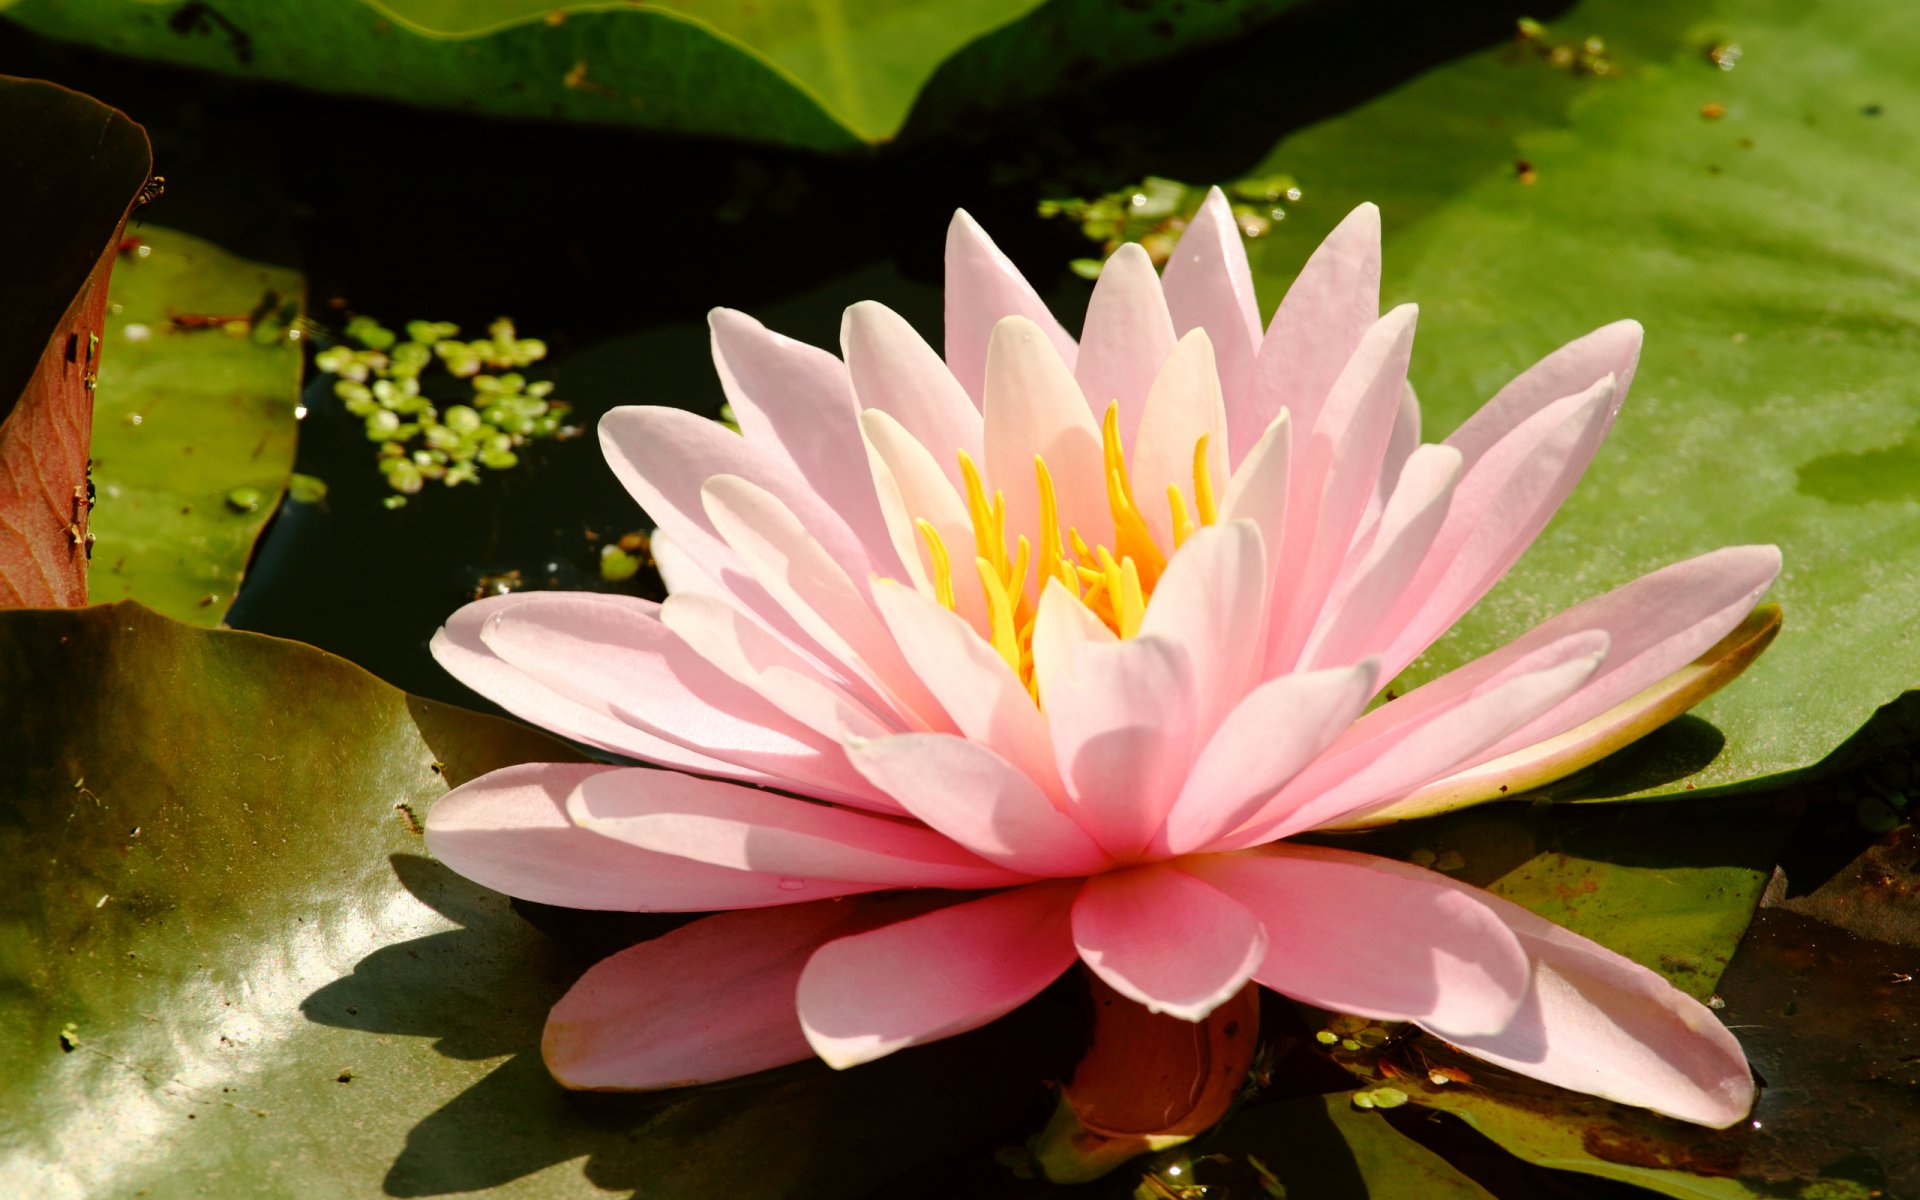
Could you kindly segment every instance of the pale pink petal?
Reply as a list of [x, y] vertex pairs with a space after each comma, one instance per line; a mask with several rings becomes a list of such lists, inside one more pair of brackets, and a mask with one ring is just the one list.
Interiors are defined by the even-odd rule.
[[939, 706], [906, 662], [863, 593], [811, 534], [811, 530], [773, 495], [740, 478], [722, 475], [709, 478], [701, 490], [709, 518], [754, 577], [849, 676], [874, 690], [866, 699], [891, 706], [908, 728], [946, 728]]
[[1270, 633], [1266, 671], [1270, 676], [1293, 668], [1306, 639], [1317, 622], [1372, 495], [1397, 413], [1410, 359], [1417, 309], [1404, 304], [1380, 318], [1368, 332], [1334, 385], [1304, 446], [1296, 440], [1287, 527], [1276, 575], [1285, 584], [1286, 606], [1277, 609]]
[[1320, 244], [1290, 287], [1259, 346], [1249, 392], [1229, 405], [1229, 427], [1236, 466], [1256, 437], [1283, 411], [1292, 411], [1296, 433], [1303, 440], [1316, 426], [1322, 405], [1366, 333], [1379, 317], [1381, 265], [1379, 210], [1369, 202], [1356, 208]]
[[1266, 958], [1268, 942], [1260, 920], [1242, 904], [1207, 883], [1166, 863], [1101, 874], [1089, 879], [1072, 908], [1072, 934], [1081, 959], [1114, 990], [1154, 1012], [1197, 1022], [1239, 992]]
[[965, 211], [957, 211], [949, 227], [945, 258], [945, 357], [952, 374], [976, 403], [985, 395], [989, 338], [996, 324], [1005, 317], [1019, 315], [1035, 323], [1070, 370], [1076, 360], [1076, 344], [1012, 262], [992, 242], [982, 228]]
[[1258, 528], [1250, 521], [1231, 521], [1197, 530], [1172, 558], [1151, 597], [1138, 632], [1139, 636], [1164, 638], [1184, 647], [1191, 662], [1197, 706], [1193, 715], [1197, 736], [1206, 737], [1255, 680], [1265, 633], [1268, 564]]
[[[1218, 361], [1219, 379], [1226, 394], [1239, 404], [1249, 392], [1256, 346], [1261, 340], [1259, 311], [1245, 246], [1229, 202], [1219, 188], [1211, 188], [1200, 209], [1180, 239], [1164, 270], [1163, 286], [1176, 335], [1184, 336], [1194, 329], [1206, 330]], [[1245, 431], [1251, 441], [1267, 423], [1269, 419], [1255, 422]]]
[[1484, 893], [1458, 885], [1442, 876], [1384, 858], [1288, 843], [1248, 853], [1198, 856], [1180, 860], [1181, 866], [1250, 909], [1264, 925], [1269, 949], [1252, 977], [1265, 986], [1315, 1006], [1381, 1020], [1414, 1020], [1450, 1039], [1505, 1029], [1522, 1003], [1528, 987], [1529, 965], [1521, 944]]
[[900, 585], [876, 584], [873, 594], [883, 618], [906, 659], [935, 696], [959, 732], [1015, 765], [1051, 796], [1062, 795], [1047, 726], [1026, 687], [996, 651], [966, 621], [933, 600]]
[[835, 742], [847, 736], [874, 737], [897, 731], [896, 725], [851, 694], [818, 667], [725, 602], [695, 593], [671, 594], [660, 610], [660, 621], [699, 656], [776, 707], [799, 724]]
[[1283, 409], [1241, 460], [1219, 503], [1219, 521], [1251, 520], [1259, 527], [1270, 571], [1282, 561], [1286, 531], [1294, 427], [1289, 413]]
[[1158, 545], [1172, 548], [1172, 509], [1168, 488], [1177, 487], [1189, 514], [1196, 510], [1195, 453], [1200, 437], [1207, 437], [1206, 459], [1211, 488], [1216, 488], [1228, 478], [1225, 411], [1213, 347], [1205, 330], [1197, 328], [1182, 337], [1154, 379], [1143, 410], [1129, 461], [1133, 495]]
[[1647, 968], [1500, 898], [1482, 894], [1479, 899], [1511, 928], [1533, 963], [1531, 986], [1511, 1023], [1498, 1031], [1480, 1035], [1437, 1032], [1467, 1052], [1532, 1078], [1714, 1128], [1727, 1128], [1748, 1114], [1754, 1101], [1754, 1080], [1738, 1041], [1711, 1011]]
[[1606, 651], [1606, 634], [1586, 631], [1557, 641], [1513, 663], [1507, 670], [1444, 706], [1395, 712], [1399, 700], [1383, 706], [1356, 723], [1330, 750], [1283, 789], [1255, 820], [1253, 826], [1230, 838], [1238, 846], [1283, 837], [1341, 819], [1376, 803], [1397, 799], [1450, 771], [1564, 699], [1591, 677]]
[[1581, 392], [1543, 408], [1467, 466], [1455, 490], [1446, 520], [1407, 590], [1407, 602], [1381, 631], [1395, 636], [1381, 652], [1388, 671], [1395, 673], [1427, 647], [1497, 582], [1532, 542], [1577, 483], [1604, 437], [1618, 393], [1614, 377], [1608, 375]]
[[1057, 579], [1048, 579], [1042, 586], [1031, 645], [1034, 666], [1033, 675], [1043, 705], [1050, 710], [1059, 703], [1054, 691], [1056, 681], [1061, 678], [1081, 646], [1088, 643], [1103, 645], [1115, 643], [1117, 636]]
[[656, 530], [649, 543], [648, 550], [663, 584], [669, 592], [695, 591], [714, 596], [725, 595], [724, 591], [715, 579], [709, 575], [662, 530]]
[[1506, 385], [1445, 440], [1461, 452], [1469, 468], [1497, 443], [1542, 409], [1568, 396], [1579, 393], [1611, 373], [1618, 385], [1603, 423], [1603, 435], [1621, 406], [1634, 376], [1644, 334], [1638, 322], [1626, 319], [1603, 327], [1556, 350]]
[[[1362, 538], [1367, 536], [1398, 482], [1407, 461], [1421, 444], [1421, 412], [1415, 392], [1410, 382], [1403, 389], [1400, 408], [1391, 433], [1373, 498], [1362, 524]], [[1357, 537], [1355, 552], [1362, 552], [1366, 545]]]
[[1100, 417], [1110, 402], [1117, 403], [1123, 444], [1131, 451], [1148, 391], [1177, 340], [1160, 280], [1146, 251], [1138, 243], [1126, 242], [1105, 261], [1089, 302], [1075, 375], [1092, 412]]
[[1075, 951], [1069, 929], [1070, 904], [1081, 882], [1074, 880], [1038, 884], [992, 895], [826, 944], [813, 955], [803, 972], [797, 989], [798, 1015], [810, 1045], [831, 1067], [844, 1068], [876, 1059], [906, 1047], [955, 1035], [990, 1023], [1039, 993], [1075, 961]]
[[426, 848], [435, 858], [468, 879], [523, 900], [572, 908], [620, 911], [698, 911], [794, 904], [798, 900], [846, 895], [871, 890], [881, 885], [808, 878], [783, 888], [780, 876], [724, 867], [645, 850], [575, 826], [566, 815], [566, 799], [577, 786], [594, 777], [632, 769], [575, 763], [532, 763], [501, 769], [457, 787], [432, 805], [425, 822]]
[[[790, 464], [716, 422], [680, 409], [643, 406], [613, 408], [598, 425], [603, 452], [614, 473], [652, 519], [708, 574], [716, 578], [735, 561], [704, 511], [699, 492], [707, 478], [721, 474], [738, 475], [770, 493], [802, 518], [835, 562], [863, 576], [873, 569], [899, 569], [876, 563], [845, 523]], [[889, 541], [884, 556], [893, 557]]]
[[1111, 859], [1025, 773], [974, 740], [943, 734], [909, 734], [848, 745], [848, 758], [877, 787], [893, 796], [914, 816], [982, 857], [1013, 870], [1034, 875], [1084, 875], [1104, 868]]
[[[469, 603], [453, 613], [428, 645], [435, 659], [460, 682], [516, 716], [571, 739], [607, 751], [676, 768], [759, 782], [771, 780], [763, 772], [737, 767], [641, 729], [612, 714], [603, 704], [583, 701], [551, 687], [504, 660], [481, 640], [481, 632], [491, 615], [526, 600], [526, 595], [510, 593]], [[625, 597], [610, 597], [637, 617], [652, 617], [659, 608], [654, 602]]]
[[654, 616], [638, 613], [612, 596], [572, 593], [525, 593], [492, 611], [480, 631], [481, 642], [502, 660], [550, 690], [660, 738], [777, 781], [794, 790], [891, 808], [846, 763], [837, 743], [806, 729], [754, 692], [704, 660]]
[[566, 1088], [602, 1091], [649, 1091], [728, 1079], [811, 1057], [795, 1008], [794, 992], [806, 962], [818, 947], [846, 930], [856, 915], [854, 905], [822, 901], [764, 911], [725, 913], [701, 919], [613, 955], [588, 970], [553, 1008], [542, 1037], [542, 1053], [550, 1073]]
[[986, 888], [1022, 883], [1028, 877], [994, 866], [923, 825], [670, 772], [628, 768], [585, 777], [568, 798], [567, 814], [580, 827], [643, 849], [746, 872], [759, 872], [782, 881], [794, 900], [817, 898], [808, 888], [810, 880], [850, 881], [895, 887]]
[[[967, 550], [975, 543], [972, 525], [965, 501], [925, 447], [892, 417], [874, 409], [861, 414], [861, 427], [876, 462], [874, 470], [884, 492], [889, 483], [897, 492], [902, 510], [899, 516], [911, 525], [903, 534], [911, 538], [921, 575], [930, 581], [937, 574], [931, 548], [914, 522], [922, 519], [932, 526], [949, 556], [958, 613], [984, 635], [989, 629], [986, 602], [978, 586], [965, 586], [971, 577], [963, 573], [969, 561]], [[951, 470], [958, 474], [957, 457]]]
[[953, 488], [961, 485], [957, 454], [963, 451], [978, 461], [982, 454], [982, 419], [979, 409], [939, 356], [902, 317], [877, 302], [861, 301], [845, 311], [841, 335], [846, 367], [859, 408], [884, 412], [925, 448]]
[[[994, 327], [985, 372], [985, 467], [990, 489], [1005, 492], [1010, 556], [1017, 555], [1013, 535], [1038, 531], [1040, 509], [1035, 457], [1043, 458], [1053, 482], [1061, 525], [1075, 527], [1091, 542], [1109, 541], [1111, 522], [1105, 487], [1101, 435], [1070, 372], [1039, 327], [1022, 317], [1010, 317]], [[948, 548], [964, 561], [964, 550]]]
[[1345, 582], [1336, 588], [1300, 657], [1299, 670], [1352, 662], [1380, 649], [1380, 627], [1400, 605], [1410, 581], [1422, 565], [1447, 516], [1460, 468], [1459, 451], [1440, 444], [1419, 447], [1411, 456], [1372, 533], [1366, 555], [1350, 565]]
[[1056, 757], [1079, 823], [1112, 855], [1123, 858], [1139, 853], [1159, 828], [1185, 779], [1197, 745], [1193, 719], [1196, 702], [1192, 665], [1184, 647], [1163, 638], [1138, 636], [1106, 644], [1083, 644], [1065, 669], [1053, 677], [1045, 697]]
[[1250, 819], [1288, 781], [1334, 741], [1363, 712], [1377, 685], [1377, 666], [1369, 662], [1356, 666], [1288, 675], [1269, 680], [1248, 694], [1226, 717], [1197, 758], [1154, 846], [1176, 856], [1205, 847]]
[[830, 353], [772, 332], [748, 315], [719, 307], [708, 313], [713, 355], [722, 386], [742, 432], [749, 441], [769, 449], [794, 468], [826, 505], [843, 519], [877, 570], [894, 571], [891, 539], [880, 512], [858, 434], [857, 411], [845, 366]]

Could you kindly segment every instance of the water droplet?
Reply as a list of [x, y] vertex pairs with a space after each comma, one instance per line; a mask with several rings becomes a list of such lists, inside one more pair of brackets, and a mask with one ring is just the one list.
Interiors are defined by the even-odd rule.
[[777, 886], [782, 890], [793, 891], [801, 890], [806, 886], [806, 882], [802, 879], [790, 877], [783, 877], [778, 880]]

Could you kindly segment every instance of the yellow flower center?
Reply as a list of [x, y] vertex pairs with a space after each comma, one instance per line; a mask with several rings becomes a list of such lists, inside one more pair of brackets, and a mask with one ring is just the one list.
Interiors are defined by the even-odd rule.
[[[958, 453], [974, 541], [976, 573], [985, 598], [992, 646], [1037, 697], [1031, 646], [1039, 592], [1050, 578], [1058, 580], [1120, 638], [1137, 633], [1147, 604], [1171, 552], [1157, 544], [1137, 502], [1119, 434], [1118, 404], [1110, 404], [1101, 423], [1106, 494], [1114, 530], [1113, 547], [1088, 543], [1077, 528], [1061, 526], [1052, 477], [1042, 456], [1034, 457], [1040, 508], [1038, 575], [1032, 598], [1025, 584], [1034, 557], [1033, 544], [1025, 534], [1017, 534], [1010, 555], [1004, 492], [997, 488], [989, 502], [979, 469], [965, 450]], [[1202, 434], [1194, 447], [1192, 506], [1176, 483], [1166, 487], [1174, 550], [1198, 528], [1213, 524], [1217, 517], [1207, 453], [1209, 436]], [[951, 611], [957, 606], [952, 556], [934, 526], [922, 518], [915, 523], [927, 546], [936, 598]]]

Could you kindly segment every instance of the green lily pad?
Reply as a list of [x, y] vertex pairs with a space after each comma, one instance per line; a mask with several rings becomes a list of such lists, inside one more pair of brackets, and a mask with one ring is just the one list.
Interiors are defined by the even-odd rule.
[[218, 625], [231, 605], [254, 544], [288, 482], [294, 459], [302, 364], [299, 345], [285, 336], [302, 300], [304, 283], [298, 272], [241, 259], [193, 236], [146, 224], [138, 232], [139, 245], [122, 254], [110, 292], [94, 424], [95, 554], [91, 585], [95, 601], [135, 599], [165, 615], [194, 624]]
[[[1920, 29], [1899, 0], [1849, 0], [1812, 6], [1784, 0], [1732, 0], [1688, 6], [1590, 0], [1556, 17], [1555, 36], [1603, 38], [1619, 74], [1600, 78], [1559, 70], [1516, 44], [1457, 60], [1339, 116], [1281, 140], [1257, 168], [1293, 174], [1305, 196], [1252, 252], [1264, 300], [1275, 304], [1311, 245], [1356, 202], [1377, 200], [1386, 220], [1387, 299], [1424, 305], [1413, 371], [1432, 437], [1446, 433], [1518, 371], [1560, 343], [1620, 316], [1646, 324], [1646, 354], [1619, 423], [1572, 499], [1515, 571], [1410, 676], [1424, 679], [1499, 643], [1568, 605], [1665, 563], [1731, 543], [1778, 542], [1787, 565], [1771, 596], [1785, 607], [1785, 632], [1748, 674], [1697, 710], [1726, 743], [1690, 782], [1701, 789], [1746, 783], [1811, 766], [1844, 742], [1882, 705], [1920, 684], [1920, 641], [1911, 636], [1920, 554], [1912, 513], [1920, 491], [1915, 379], [1920, 377], [1920, 239], [1904, 216], [1920, 173]], [[1674, 783], [1623, 779], [1595, 794], [1673, 791]], [[1744, 51], [1730, 71], [1708, 53], [1724, 42]]]
[[151, 155], [144, 131], [118, 111], [57, 85], [0, 75], [0, 178], [0, 260], [8, 263], [0, 293], [0, 493], [0, 606], [85, 604], [87, 595], [87, 462], [92, 402], [113, 246], [150, 169]]
[[467, 882], [424, 856], [418, 818], [447, 787], [502, 764], [573, 757], [566, 747], [521, 726], [414, 698], [319, 650], [259, 635], [189, 627], [125, 603], [84, 609], [0, 612], [0, 855], [12, 871], [0, 911], [0, 1107], [0, 1192], [20, 1196], [427, 1195], [492, 1188], [505, 1197], [603, 1196], [607, 1187], [670, 1197], [784, 1195], [831, 1197], [861, 1194], [910, 1165], [1019, 1126], [1043, 1079], [1066, 1068], [1057, 1004], [1040, 1003], [982, 1032], [846, 1073], [811, 1062], [733, 1084], [633, 1098], [566, 1094], [547, 1075], [536, 1049], [546, 1008], [598, 957], [677, 921], [535, 910]]
[[756, 4], [730, 0], [666, 0], [641, 6], [607, 0], [556, 4], [533, 0], [344, 0], [292, 5], [272, 0], [224, 0], [217, 7], [194, 0], [0, 0], [4, 18], [45, 36], [133, 56], [313, 88], [500, 115], [611, 123], [841, 150], [893, 138], [942, 64], [956, 63], [947, 93], [972, 105], [1004, 103], [1097, 69], [1110, 70], [1225, 36], [1290, 6], [1295, 0], [1233, 0], [1194, 6], [1157, 0], [1117, 7], [1102, 0], [809, 0]]

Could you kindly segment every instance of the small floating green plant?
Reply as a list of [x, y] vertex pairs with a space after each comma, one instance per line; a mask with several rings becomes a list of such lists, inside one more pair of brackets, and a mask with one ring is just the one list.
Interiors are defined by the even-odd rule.
[[[383, 501], [388, 508], [400, 508], [431, 481], [448, 486], [478, 482], [483, 471], [508, 469], [518, 464], [520, 448], [531, 441], [576, 437], [581, 430], [566, 422], [569, 406], [552, 398], [553, 382], [527, 379], [523, 369], [546, 358], [547, 346], [540, 340], [519, 337], [512, 321], [504, 316], [489, 325], [485, 339], [460, 340], [460, 327], [452, 323], [415, 320], [404, 325], [404, 336], [361, 314], [348, 321], [342, 341], [315, 355], [315, 367], [337, 378], [333, 390], [348, 412], [363, 419], [367, 439], [379, 445], [379, 468], [394, 493]], [[459, 403], [448, 383], [463, 380], [468, 394]]]
[[[1163, 268], [1207, 194], [1208, 187], [1152, 175], [1138, 182], [1093, 198], [1043, 199], [1037, 210], [1041, 217], [1074, 220], [1088, 240], [1101, 244], [1100, 256], [1074, 259], [1070, 267], [1085, 279], [1097, 278], [1105, 259], [1126, 242], [1139, 242], [1156, 266]], [[1302, 193], [1295, 179], [1283, 173], [1244, 177], [1221, 186], [1232, 201], [1232, 211], [1243, 236], [1252, 239], [1264, 236], [1287, 215], [1283, 204], [1299, 200]]]

